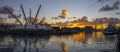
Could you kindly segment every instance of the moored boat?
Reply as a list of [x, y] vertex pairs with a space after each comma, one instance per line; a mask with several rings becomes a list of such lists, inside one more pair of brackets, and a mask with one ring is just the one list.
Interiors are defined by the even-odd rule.
[[110, 24], [109, 23], [108, 28], [107, 28], [102, 32], [106, 35], [118, 34], [116, 33], [118, 32], [117, 29], [114, 27], [116, 26], [114, 26]]

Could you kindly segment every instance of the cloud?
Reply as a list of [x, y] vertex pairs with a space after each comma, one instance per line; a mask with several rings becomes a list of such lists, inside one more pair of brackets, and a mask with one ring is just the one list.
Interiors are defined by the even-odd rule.
[[83, 16], [81, 19], [82, 22], [88, 22], [87, 18], [89, 18], [87, 16]]
[[101, 11], [111, 11], [117, 9], [119, 9], [119, 1], [115, 1], [112, 6], [107, 5], [102, 7], [102, 8], [99, 9], [99, 13]]
[[103, 2], [105, 0], [97, 0], [97, 2]]
[[80, 18], [76, 20], [71, 21], [73, 22], [77, 22], [75, 23], [80, 22], [88, 22], [88, 18], [87, 20], [88, 17], [87, 16], [83, 16], [80, 20]]
[[120, 22], [120, 19], [118, 18], [116, 18], [110, 17], [108, 21], [108, 22], [112, 24]]
[[69, 14], [68, 10], [64, 9], [65, 10], [61, 10], [59, 15], [57, 16], [59, 17], [53, 17], [50, 19], [65, 19], [67, 17], [65, 16]]
[[120, 12], [116, 12], [115, 15], [120, 15]]
[[112, 7], [115, 9], [119, 9], [119, 1], [115, 1]]
[[93, 20], [93, 23], [108, 23], [112, 24], [115, 23], [120, 22], [120, 19], [119, 18], [109, 17], [111, 18], [105, 17], [103, 18], [95, 18], [97, 19]]
[[102, 2], [108, 1], [110, 0], [97, 0], [97, 2], [104, 3]]
[[53, 17], [50, 19], [58, 19], [58, 17]]
[[114, 10], [114, 8], [109, 6], [110, 5], [107, 5], [99, 9], [99, 11], [109, 11]]
[[[7, 18], [14, 18], [10, 13]], [[14, 14], [17, 18], [20, 18], [21, 16], [21, 14], [18, 15]]]
[[75, 18], [77, 17], [72, 17]]
[[0, 7], [0, 14], [9, 14], [9, 13], [6, 9], [6, 8], [12, 12], [13, 14], [14, 10], [12, 7], [8, 6], [5, 5], [5, 6]]
[[67, 11], [69, 10], [63, 9], [65, 10], [61, 10], [61, 12], [58, 17], [60, 17], [62, 19], [66, 18], [66, 14], [67, 16], [69, 12]]
[[63, 15], [61, 15], [57, 16], [61, 18], [61, 19], [65, 19], [66, 17]]

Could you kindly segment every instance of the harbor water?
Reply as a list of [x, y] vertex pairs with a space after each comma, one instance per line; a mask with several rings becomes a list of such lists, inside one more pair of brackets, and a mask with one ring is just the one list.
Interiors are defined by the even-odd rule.
[[0, 34], [0, 52], [113, 52], [115, 48], [116, 36], [117, 35], [105, 35], [101, 32], [92, 32], [88, 33], [82, 32], [80, 32], [76, 34], [64, 34], [60, 35], [62, 34], [57, 35], [53, 34], [55, 35], [42, 35], [38, 34], [38, 35], [33, 34], [33, 35], [13, 35], [5, 34], [7, 35]]

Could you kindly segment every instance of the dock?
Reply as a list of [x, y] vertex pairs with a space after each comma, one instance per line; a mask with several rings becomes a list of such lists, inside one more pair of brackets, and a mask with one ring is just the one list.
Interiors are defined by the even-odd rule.
[[113, 52], [120, 52], [120, 33], [119, 31], [116, 38], [116, 42], [115, 49], [114, 48], [115, 51]]

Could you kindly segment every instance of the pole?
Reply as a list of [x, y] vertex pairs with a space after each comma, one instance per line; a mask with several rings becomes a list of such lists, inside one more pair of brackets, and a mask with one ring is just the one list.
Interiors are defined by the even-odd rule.
[[27, 24], [28, 24], [26, 16], [22, 5], [21, 3], [20, 7], [21, 5], [22, 12], [24, 16], [26, 23]]
[[41, 5], [39, 5], [39, 7], [34, 20], [35, 25], [38, 30], [37, 24], [35, 22], [36, 20], [41, 7]]
[[31, 21], [31, 7], [30, 10], [30, 26], [32, 24]]
[[21, 25], [23, 25], [21, 21], [11, 12], [8, 8], [4, 8], [17, 20]]
[[22, 3], [20, 6], [22, 10], [22, 12], [24, 16], [26, 22], [25, 24], [25, 28], [26, 30], [26, 25], [28, 25], [27, 19], [23, 8]]

